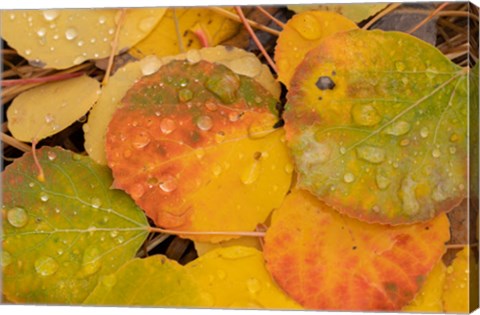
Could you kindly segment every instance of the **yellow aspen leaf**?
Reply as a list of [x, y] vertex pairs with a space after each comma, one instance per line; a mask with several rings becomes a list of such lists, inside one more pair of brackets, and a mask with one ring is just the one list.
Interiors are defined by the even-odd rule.
[[254, 237], [240, 237], [240, 238], [224, 241], [217, 243], [203, 242], [195, 241], [194, 244], [198, 256], [202, 256], [209, 252], [218, 248], [222, 248], [234, 246], [241, 246], [254, 248], [260, 250], [262, 250], [260, 242], [258, 238]]
[[449, 221], [444, 214], [426, 223], [398, 226], [391, 226], [376, 224], [368, 224], [342, 215], [323, 203], [306, 191], [294, 190], [286, 198], [282, 206], [273, 213], [272, 223], [265, 236], [264, 254], [268, 269], [281, 288], [290, 296], [307, 309], [360, 311], [399, 310], [413, 299], [423, 284], [427, 275], [445, 252], [445, 242], [449, 240]]
[[[141, 78], [127, 93], [122, 102], [124, 106], [116, 111], [109, 125], [106, 138], [107, 161], [114, 174], [114, 187], [125, 190], [158, 226], [179, 231], [213, 232], [253, 231], [258, 223], [264, 222], [271, 210], [279, 205], [290, 186], [293, 168], [283, 137], [283, 130], [275, 127], [279, 118], [275, 108], [277, 100], [251, 78], [236, 74], [224, 66], [202, 61], [192, 65], [185, 61], [173, 61], [162, 67], [155, 74]], [[235, 237], [231, 235], [187, 236], [196, 240], [217, 242]]]
[[31, 142], [35, 139], [40, 140], [57, 133], [65, 129], [88, 112], [98, 98], [100, 93], [100, 83], [93, 78], [86, 76], [44, 84], [24, 92], [15, 98], [7, 111], [8, 127], [14, 137], [21, 141]]
[[348, 4], [333, 4], [329, 5], [315, 4], [307, 5], [309, 4], [289, 5], [288, 6], [289, 9], [297, 13], [302, 13], [306, 11], [318, 10], [325, 11], [335, 12], [342, 15], [356, 23], [358, 23], [374, 15], [385, 8], [389, 3], [350, 3]]
[[456, 256], [451, 265], [447, 267], [446, 276], [443, 294], [443, 301], [444, 311], [448, 313], [468, 313], [472, 311], [471, 305], [476, 305], [470, 300], [477, 299], [478, 302], [478, 263], [468, 246], [466, 246], [456, 254]]
[[208, 306], [208, 300], [204, 296], [192, 275], [182, 266], [175, 261], [161, 255], [155, 255], [144, 259], [134, 259], [126, 263], [115, 272], [111, 274], [103, 276], [93, 291], [88, 297], [83, 304], [88, 305], [104, 305], [143, 306], [184, 307], [204, 307]]
[[284, 309], [302, 309], [299, 305], [285, 294], [275, 283], [266, 269], [262, 254], [261, 252], [253, 248], [241, 246], [230, 246], [232, 247], [219, 248], [209, 252], [197, 259], [186, 265], [186, 269], [192, 274], [205, 296], [209, 302], [208, 307], [223, 308]]
[[[114, 39], [117, 24], [120, 19], [121, 9], [67, 9], [65, 10], [28, 10], [2, 11], [0, 20], [2, 37], [22, 56], [28, 60], [33, 66], [60, 69], [68, 68], [82, 63], [87, 60], [105, 58], [111, 54], [111, 44]], [[116, 54], [133, 46], [146, 36], [155, 26], [167, 10], [163, 8], [136, 8], [126, 10], [124, 19], [120, 30]]]
[[308, 52], [315, 47], [325, 38], [338, 32], [357, 28], [356, 24], [348, 19], [334, 12], [312, 11], [307, 11], [293, 16], [286, 24], [278, 38], [275, 50], [275, 60], [278, 70], [278, 80], [282, 82], [288, 87], [290, 86], [290, 81], [297, 67]]
[[[154, 55], [161, 56], [175, 55], [195, 48], [198, 49], [203, 46], [197, 35], [193, 32], [200, 29], [209, 41], [209, 46], [215, 46], [234, 35], [239, 30], [240, 24], [222, 16], [206, 8], [198, 7], [196, 8], [184, 8], [168, 9], [164, 17], [147, 37], [136, 45], [130, 50], [130, 54], [137, 58], [141, 58], [147, 55]], [[182, 42], [178, 42], [175, 18], [175, 15], [178, 22], [179, 32]]]
[[413, 312], [422, 312], [443, 313], [443, 305], [442, 301], [443, 289], [445, 281], [446, 272], [446, 268], [442, 260], [440, 260], [433, 269], [428, 275], [423, 285], [413, 301], [403, 308], [402, 311]]
[[110, 79], [108, 84], [102, 88], [102, 93], [90, 112], [88, 121], [83, 127], [85, 135], [85, 148], [90, 157], [98, 163], [106, 166], [105, 145], [105, 136], [108, 125], [115, 110], [122, 105], [120, 101], [131, 86], [143, 76], [154, 74], [162, 66], [173, 60], [181, 60], [185, 59], [192, 63], [194, 63], [204, 60], [224, 65], [238, 74], [241, 74], [253, 78], [266, 89], [276, 98], [280, 97], [280, 86], [273, 77], [268, 67], [261, 63], [255, 55], [244, 50], [232, 47], [217, 46], [198, 49], [192, 49], [187, 53], [159, 58], [153, 55], [143, 58], [137, 62], [130, 63], [118, 70]]

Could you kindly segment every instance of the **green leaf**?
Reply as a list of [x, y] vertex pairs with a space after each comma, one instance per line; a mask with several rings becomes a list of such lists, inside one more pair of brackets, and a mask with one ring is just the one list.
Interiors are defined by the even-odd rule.
[[108, 168], [96, 164], [90, 159], [60, 148], [42, 147], [37, 153], [46, 178], [44, 182], [37, 180], [37, 173], [32, 154], [28, 153], [7, 167], [2, 175], [3, 189], [3, 203], [2, 212], [3, 222], [2, 247], [3, 292], [10, 301], [25, 303], [60, 303], [72, 304], [81, 303], [93, 289], [101, 275], [110, 274], [133, 257], [140, 246], [146, 238], [148, 225], [143, 213], [125, 193], [110, 188], [112, 181], [111, 174]]
[[103, 277], [93, 292], [89, 295], [84, 304], [99, 305], [118, 305], [141, 306], [176, 306], [180, 307], [197, 306], [206, 306], [205, 299], [193, 277], [187, 270], [176, 262], [161, 255], [157, 255], [144, 259], [134, 259], [127, 263], [114, 273]]
[[307, 189], [342, 213], [365, 221], [396, 224], [428, 220], [440, 213], [448, 211], [461, 202], [466, 192], [467, 156], [467, 105], [467, 77], [462, 69], [455, 65], [432, 46], [404, 33], [375, 31], [353, 30], [328, 38], [306, 56], [293, 77], [285, 115], [287, 142], [293, 153], [299, 175], [299, 186]]

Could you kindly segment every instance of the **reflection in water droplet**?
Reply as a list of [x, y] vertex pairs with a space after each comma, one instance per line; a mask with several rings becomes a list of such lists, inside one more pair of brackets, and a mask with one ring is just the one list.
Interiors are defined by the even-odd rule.
[[429, 134], [429, 131], [427, 127], [422, 127], [420, 131], [420, 136], [423, 138], [427, 138]]
[[261, 168], [260, 162], [258, 160], [254, 160], [254, 162], [248, 166], [242, 171], [241, 178], [240, 178], [243, 184], [248, 185], [253, 184], [258, 178], [260, 174]]
[[354, 181], [355, 180], [355, 176], [352, 173], [348, 172], [349, 173], [345, 173], [343, 178], [346, 183], [350, 183]]
[[165, 134], [169, 134], [173, 132], [176, 128], [176, 124], [175, 121], [169, 118], [164, 118], [160, 123], [160, 127], [161, 131]]
[[145, 131], [141, 131], [135, 135], [132, 141], [132, 144], [133, 148], [138, 149], [142, 149], [148, 145], [151, 141], [150, 135], [146, 132]]
[[68, 28], [65, 32], [65, 37], [67, 40], [71, 40], [75, 39], [78, 35], [78, 33], [76, 29], [74, 28]]
[[359, 125], [364, 126], [373, 126], [379, 123], [381, 119], [380, 115], [375, 107], [369, 104], [357, 104], [352, 109], [352, 117], [354, 122]]
[[47, 154], [47, 156], [50, 161], [54, 161], [55, 160], [57, 156], [55, 152], [51, 151], [48, 151]]
[[44, 19], [48, 21], [52, 21], [56, 19], [59, 15], [59, 11], [57, 10], [45, 10], [42, 12], [43, 14]]
[[11, 21], [15, 20], [16, 17], [15, 14], [11, 13], [9, 16], [10, 20], [13, 20]]
[[238, 121], [244, 114], [243, 112], [239, 112], [233, 111], [229, 113], [228, 116], [229, 121], [234, 122]]
[[1, 264], [3, 268], [4, 268], [11, 264], [12, 260], [11, 254], [7, 251], [3, 250], [2, 253], [1, 260]]
[[403, 135], [409, 132], [411, 127], [409, 123], [404, 121], [399, 121], [393, 123], [384, 130], [384, 134], [385, 133], [390, 135], [399, 136]]
[[41, 28], [37, 30], [37, 34], [40, 38], [41, 37], [45, 36], [46, 32], [46, 28], [42, 28], [44, 27]]
[[168, 193], [173, 191], [177, 189], [177, 179], [173, 176], [169, 174], [167, 174], [158, 179], [160, 183], [159, 186], [163, 191]]
[[102, 204], [101, 200], [99, 198], [95, 197], [91, 199], [91, 204], [93, 208], [97, 208], [98, 210]]
[[28, 216], [27, 212], [22, 208], [18, 207], [15, 207], [7, 211], [7, 221], [13, 226], [19, 228], [24, 227], [28, 222], [29, 217]]
[[49, 199], [49, 195], [47, 193], [43, 192], [41, 192], [40, 195], [40, 200], [43, 202], [47, 202]]
[[359, 158], [375, 164], [383, 162], [385, 159], [385, 149], [374, 146], [364, 145], [359, 147], [356, 150], [357, 155]]
[[258, 279], [254, 278], [249, 278], [246, 283], [248, 291], [252, 294], [254, 294], [258, 293], [261, 289], [260, 281]]
[[99, 270], [101, 266], [101, 262], [100, 258], [101, 256], [101, 252], [98, 248], [94, 247], [90, 247], [85, 250], [82, 260], [82, 267], [81, 271], [84, 276], [88, 276], [94, 274]]
[[200, 116], [197, 121], [197, 127], [201, 130], [206, 131], [210, 130], [213, 126], [213, 122], [211, 118], [208, 116]]
[[35, 270], [39, 275], [44, 276], [48, 276], [52, 275], [57, 271], [59, 266], [56, 260], [53, 258], [49, 256], [42, 256], [34, 262], [34, 266]]
[[441, 153], [439, 149], [436, 149], [432, 150], [432, 155], [435, 159], [436, 158], [440, 157]]

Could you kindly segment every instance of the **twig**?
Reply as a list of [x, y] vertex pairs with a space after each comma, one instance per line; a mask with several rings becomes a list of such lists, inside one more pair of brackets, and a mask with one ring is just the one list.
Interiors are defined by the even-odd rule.
[[279, 20], [267, 11], [262, 7], [260, 6], [256, 6], [257, 9], [263, 14], [267, 17], [269, 18], [276, 24], [283, 29], [285, 26], [285, 24]]
[[35, 138], [32, 142], [32, 154], [34, 161], [34, 163], [38, 171], [37, 179], [41, 182], [44, 182], [45, 180], [44, 172], [42, 167], [38, 160], [36, 153], [36, 146], [38, 142]]
[[1, 80], [0, 83], [2, 87], [7, 87], [11, 86], [28, 84], [33, 83], [44, 83], [62, 80], [78, 77], [84, 74], [84, 72], [77, 72], [75, 73], [69, 73], [57, 74], [49, 76], [21, 79]]
[[268, 63], [272, 68], [275, 73], [277, 73], [277, 69], [275, 64], [259, 40], [252, 28], [247, 22], [242, 10], [240, 6], [235, 6], [235, 10], [236, 10], [242, 22], [250, 35], [257, 46], [264, 56]]
[[395, 3], [391, 4], [385, 9], [371, 19], [368, 23], [364, 25], [362, 29], [366, 29], [370, 28], [373, 24], [396, 9], [403, 4], [401, 3]]
[[30, 152], [31, 150], [30, 146], [22, 142], [21, 142], [14, 138], [2, 132], [1, 135], [1, 141], [21, 151], [26, 152]]
[[172, 8], [174, 25], [178, 43], [178, 46], [181, 53], [185, 52], [186, 51], [184, 45], [182, 38], [182, 35], [180, 29], [179, 23], [175, 8]]
[[120, 17], [117, 23], [116, 28], [116, 29], [113, 41], [111, 44], [111, 52], [109, 57], [108, 64], [106, 70], [105, 75], [102, 82], [102, 86], [104, 86], [108, 84], [108, 82], [113, 65], [114, 57], [115, 57], [118, 44], [119, 40], [120, 30], [123, 25], [125, 18], [126, 13], [126, 9], [121, 9], [120, 13]]
[[[251, 26], [259, 30], [261, 30], [269, 33], [273, 35], [277, 36], [281, 33], [279, 31], [275, 30], [264, 25], [260, 23], [247, 19], [246, 18], [247, 23]], [[240, 18], [235, 14], [224, 9], [217, 7], [209, 7], [209, 9], [223, 16], [233, 20], [237, 22], [242, 22]]]
[[408, 31], [407, 33], [410, 34], [414, 33], [416, 31], [424, 25], [429, 21], [439, 12], [449, 4], [450, 3], [446, 2], [440, 5], [440, 6], [430, 13], [430, 15], [428, 16], [423, 20], [415, 26]]

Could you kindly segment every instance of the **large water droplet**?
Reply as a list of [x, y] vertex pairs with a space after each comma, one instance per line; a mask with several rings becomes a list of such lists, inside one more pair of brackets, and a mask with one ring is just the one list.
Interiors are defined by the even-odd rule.
[[411, 127], [409, 123], [404, 121], [399, 121], [393, 123], [389, 126], [385, 128], [384, 133], [395, 136], [400, 136], [405, 134], [409, 132]]
[[375, 164], [383, 162], [385, 159], [385, 149], [374, 146], [364, 145], [362, 146], [361, 146], [356, 149], [357, 155], [359, 158]]
[[422, 127], [420, 131], [420, 136], [423, 138], [427, 138], [429, 134], [429, 131], [427, 127]]
[[261, 289], [260, 281], [258, 279], [254, 278], [249, 278], [246, 283], [248, 291], [252, 294], [254, 294], [258, 293]]
[[56, 19], [59, 15], [59, 11], [57, 10], [45, 10], [42, 12], [43, 14], [44, 19], [48, 21], [52, 21]]
[[346, 183], [352, 183], [355, 179], [355, 178], [354, 174], [350, 173], [351, 172], [346, 172], [348, 173], [345, 173], [343, 178]]
[[303, 14], [301, 18], [295, 18], [291, 20], [291, 26], [303, 37], [308, 40], [314, 40], [318, 38], [322, 35], [322, 28], [318, 20], [313, 15], [309, 14]]
[[49, 199], [49, 195], [47, 193], [43, 192], [41, 192], [40, 195], [40, 200], [43, 202], [47, 202]]
[[3, 268], [4, 268], [11, 264], [12, 260], [11, 254], [7, 251], [3, 250], [2, 253], [1, 260], [1, 264]]
[[369, 104], [357, 104], [352, 109], [352, 117], [354, 122], [359, 125], [364, 126], [373, 126], [379, 123], [381, 119], [381, 117], [375, 107]]
[[132, 146], [136, 149], [142, 149], [148, 145], [151, 141], [151, 138], [149, 134], [145, 131], [141, 131], [136, 134], [132, 140]]
[[248, 185], [253, 184], [258, 178], [260, 174], [261, 169], [261, 165], [259, 161], [255, 160], [254, 162], [249, 165], [242, 171], [241, 178], [240, 178], [243, 184]]
[[141, 60], [140, 63], [142, 74], [145, 76], [150, 75], [158, 71], [158, 70], [162, 64], [160, 60], [154, 56], [148, 56]]
[[71, 40], [75, 39], [78, 35], [78, 33], [76, 29], [74, 28], [68, 28], [65, 32], [65, 37], [67, 40]]
[[435, 158], [437, 158], [441, 156], [441, 153], [439, 149], [436, 149], [432, 150], [432, 156]]
[[53, 258], [49, 256], [42, 256], [34, 262], [34, 266], [35, 270], [39, 275], [44, 276], [49, 276], [54, 274], [58, 269], [59, 265], [57, 261]]
[[173, 191], [177, 189], [177, 180], [175, 176], [168, 174], [167, 174], [158, 179], [160, 183], [159, 186], [163, 191], [168, 193]]
[[404, 212], [408, 215], [414, 215], [418, 213], [420, 206], [416, 198], [415, 190], [418, 184], [408, 176], [408, 177], [404, 178], [401, 184], [401, 194], [400, 194], [403, 206]]
[[18, 207], [15, 207], [7, 211], [7, 221], [13, 226], [19, 228], [24, 227], [28, 222], [29, 217], [28, 216], [27, 212], [22, 208]]
[[94, 274], [100, 269], [101, 265], [101, 259], [100, 261], [101, 254], [100, 250], [96, 247], [90, 247], [85, 250], [82, 260], [82, 273], [84, 276], [88, 276]]
[[176, 128], [176, 124], [175, 121], [169, 118], [164, 118], [160, 123], [160, 127], [161, 131], [165, 134], [169, 134], [173, 132]]
[[197, 126], [200, 130], [207, 131], [209, 130], [213, 127], [213, 123], [212, 119], [208, 116], [200, 116], [197, 120]]

